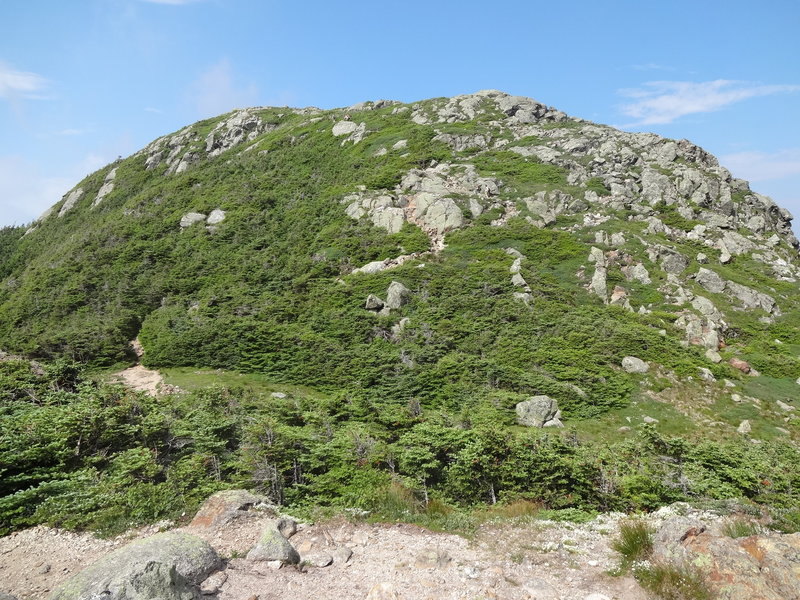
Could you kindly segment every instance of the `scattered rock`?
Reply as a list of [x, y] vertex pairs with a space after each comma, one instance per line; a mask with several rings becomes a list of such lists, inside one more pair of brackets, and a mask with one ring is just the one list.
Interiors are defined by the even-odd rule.
[[532, 427], [563, 427], [560, 417], [560, 411], [558, 408], [557, 401], [545, 395], [532, 396], [529, 400], [521, 402], [516, 405], [517, 422], [521, 425]]
[[649, 368], [648, 364], [639, 358], [631, 356], [627, 356], [623, 358], [621, 365], [623, 369], [628, 373], [637, 374], [642, 374], [648, 372]]
[[716, 382], [716, 379], [713, 374], [709, 369], [704, 367], [700, 367], [699, 370], [700, 374], [700, 378], [708, 382]]
[[226, 216], [226, 212], [220, 209], [213, 209], [207, 218], [206, 221], [208, 225], [215, 225], [225, 220]]
[[206, 220], [206, 215], [201, 213], [191, 212], [182, 216], [180, 223], [180, 228], [186, 228], [196, 223], [201, 222]]
[[388, 582], [382, 582], [373, 586], [366, 597], [366, 600], [398, 600], [399, 596], [394, 585]]
[[307, 564], [312, 567], [319, 568], [324, 568], [330, 566], [334, 561], [333, 557], [329, 554], [324, 552], [316, 552], [302, 556], [302, 562]]
[[749, 420], [743, 420], [737, 428], [737, 432], [744, 435], [751, 433], [752, 428], [751, 424]]
[[247, 555], [247, 560], [265, 562], [278, 561], [282, 564], [298, 564], [300, 561], [300, 556], [292, 545], [281, 532], [278, 528], [280, 521], [270, 521], [266, 525], [256, 545]]
[[654, 424], [659, 423], [659, 420], [651, 417], [649, 416], [644, 416], [643, 418], [643, 422], [649, 424]]
[[720, 363], [722, 360], [722, 358], [718, 351], [709, 348], [706, 350], [705, 355], [707, 359], [716, 364]]
[[411, 291], [406, 286], [401, 283], [396, 281], [392, 281], [387, 292], [387, 299], [385, 303], [385, 306], [391, 309], [399, 309], [407, 303], [411, 295]]
[[200, 586], [200, 592], [204, 595], [213, 595], [218, 593], [228, 578], [227, 574], [223, 571], [218, 571], [203, 581]]
[[333, 551], [332, 556], [335, 564], [340, 565], [346, 564], [349, 561], [353, 554], [353, 552], [349, 547], [345, 546], [339, 546]]
[[776, 405], [782, 410], [787, 412], [794, 411], [795, 411], [795, 407], [785, 403], [780, 400], [776, 400]]
[[729, 360], [730, 366], [746, 374], [750, 373], [751, 367], [748, 362], [738, 358], [734, 357]]
[[385, 302], [374, 294], [370, 294], [367, 298], [364, 306], [368, 310], [380, 310], [385, 307]]

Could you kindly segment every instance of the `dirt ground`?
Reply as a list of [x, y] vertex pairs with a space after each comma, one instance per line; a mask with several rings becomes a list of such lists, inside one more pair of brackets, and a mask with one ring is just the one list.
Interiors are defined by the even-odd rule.
[[[269, 516], [255, 513], [220, 528], [209, 529], [186, 527], [181, 529], [206, 539], [227, 562], [215, 597], [221, 600], [269, 600], [290, 596], [298, 600], [345, 599], [376, 599], [599, 600], [644, 600], [646, 596], [632, 578], [610, 576], [605, 572], [616, 566], [616, 555], [608, 546], [617, 528], [615, 516], [601, 517], [587, 524], [536, 522], [522, 526], [486, 525], [472, 541], [455, 535], [436, 533], [409, 524], [354, 524], [344, 520], [304, 526], [290, 540], [303, 557], [304, 566], [275, 568], [243, 558], [256, 541]], [[42, 527], [21, 531], [0, 539], [0, 591], [13, 594], [21, 600], [43, 600], [59, 584], [102, 555], [132, 540], [158, 531], [156, 525], [109, 540]], [[314, 566], [333, 559], [331, 566]]]

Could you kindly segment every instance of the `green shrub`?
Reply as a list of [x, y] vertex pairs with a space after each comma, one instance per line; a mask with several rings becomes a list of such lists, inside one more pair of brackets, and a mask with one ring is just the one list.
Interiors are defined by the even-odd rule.
[[621, 565], [623, 569], [627, 569], [634, 563], [647, 560], [651, 556], [653, 549], [653, 536], [654, 532], [651, 526], [641, 520], [628, 520], [620, 523], [618, 537], [612, 542], [611, 547], [621, 555]]
[[710, 600], [712, 596], [709, 586], [702, 572], [696, 567], [690, 564], [680, 565], [666, 564], [661, 562], [640, 567], [635, 570], [635, 575], [640, 584], [658, 600]]

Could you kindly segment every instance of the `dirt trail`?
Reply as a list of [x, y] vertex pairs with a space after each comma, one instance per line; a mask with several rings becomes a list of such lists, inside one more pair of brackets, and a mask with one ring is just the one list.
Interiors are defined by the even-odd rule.
[[165, 384], [162, 375], [157, 371], [148, 369], [140, 364], [139, 364], [116, 373], [113, 375], [118, 381], [135, 390], [139, 391], [143, 391], [153, 395], [161, 393]]
[[[645, 600], [645, 595], [633, 579], [610, 577], [605, 571], [616, 566], [615, 554], [608, 545], [616, 530], [616, 519], [603, 519], [584, 525], [543, 522], [520, 526], [498, 525], [484, 526], [473, 540], [402, 524], [355, 524], [345, 521], [303, 526], [290, 540], [304, 558], [349, 548], [353, 556], [347, 561], [336, 560], [332, 566], [276, 569], [240, 558], [253, 546], [269, 515], [255, 514], [217, 529], [181, 528], [208, 540], [227, 561], [224, 581], [217, 595], [203, 597], [221, 600], [268, 600], [291, 597], [297, 600], [346, 599], [448, 600], [475, 599], [500, 600]], [[76, 534], [38, 526], [0, 539], [0, 592], [12, 593], [21, 600], [45, 600], [56, 586], [88, 564], [132, 538], [152, 534], [156, 527], [133, 531], [114, 540], [100, 540], [88, 534]]]

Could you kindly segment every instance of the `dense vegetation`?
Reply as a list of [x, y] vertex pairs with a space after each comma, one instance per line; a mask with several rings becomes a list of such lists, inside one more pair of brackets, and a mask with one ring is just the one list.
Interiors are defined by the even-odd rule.
[[[436, 135], [481, 135], [509, 142], [507, 132], [491, 130], [490, 120], [505, 117], [493, 108], [466, 122], [421, 124], [391, 106], [357, 114], [367, 131], [357, 145], [330, 134], [345, 110], [309, 114], [284, 109], [259, 109], [265, 133], [214, 158], [200, 158], [185, 171], [167, 174], [167, 163], [148, 170], [144, 152], [103, 168], [78, 184], [86, 193], [65, 216], [45, 218], [32, 229], [0, 229], [0, 349], [43, 360], [43, 374], [22, 361], [0, 361], [0, 528], [5, 531], [39, 522], [110, 530], [184, 512], [215, 489], [232, 485], [252, 487], [292, 506], [359, 507], [405, 518], [448, 514], [458, 508], [527, 498], [555, 511], [646, 510], [677, 500], [744, 498], [772, 506], [787, 528], [797, 516], [797, 423], [773, 409], [775, 401], [793, 401], [800, 375], [800, 296], [795, 282], [775, 279], [763, 263], [745, 255], [715, 269], [728, 280], [768, 291], [779, 299], [781, 316], [739, 310], [726, 295], [710, 295], [729, 323], [725, 357], [745, 357], [763, 376], [749, 379], [726, 362], [714, 363], [674, 325], [683, 309], [667, 296], [667, 276], [644, 246], [645, 224], [628, 208], [610, 208], [603, 228], [626, 237], [625, 249], [649, 270], [651, 285], [625, 279], [620, 269], [608, 272], [608, 288], [623, 284], [643, 314], [607, 304], [588, 292], [587, 258], [593, 246], [612, 252], [576, 214], [560, 216], [546, 228], [536, 226], [525, 199], [546, 191], [611, 198], [610, 178], [590, 177], [580, 186], [566, 169], [504, 149], [454, 151]], [[447, 233], [445, 250], [430, 254], [427, 234], [407, 222], [397, 234], [347, 216], [341, 199], [360, 189], [392, 191], [406, 173], [445, 162], [500, 181], [497, 203], [473, 214], [465, 197], [453, 196], [469, 227]], [[256, 390], [213, 388], [156, 399], [84, 379], [75, 363], [97, 371], [133, 362], [129, 341], [139, 336], [147, 366], [212, 368], [259, 375], [277, 386], [307, 390], [278, 399]], [[516, 426], [514, 405], [538, 393], [557, 399], [567, 431], [533, 431]], [[686, 287], [707, 294], [690, 280], [701, 264], [691, 257], [719, 252], [685, 236], [673, 241], [653, 233], [652, 244], [668, 244], [688, 258]], [[383, 298], [394, 280], [411, 290], [407, 305], [379, 314], [364, 307], [370, 293]], [[191, 125], [184, 150], [203, 152], [206, 136], [229, 115]], [[686, 233], [699, 224], [664, 202], [655, 206], [664, 224]], [[352, 273], [365, 263], [420, 252], [400, 267], [368, 275]], [[531, 291], [525, 302], [514, 297], [509, 250], [521, 253], [520, 271]], [[186, 213], [225, 210], [225, 220], [215, 226], [178, 224]], [[626, 373], [619, 365], [630, 354], [655, 365], [648, 376]], [[97, 207], [90, 206], [111, 168], [116, 168], [113, 190]], [[733, 403], [722, 379], [765, 404]], [[577, 120], [542, 125], [542, 136], [580, 129]], [[748, 418], [760, 445], [732, 432]], [[719, 380], [715, 388], [694, 385], [701, 367]], [[499, 202], [515, 204], [517, 211], [498, 228]], [[645, 411], [662, 419], [658, 426], [640, 426]], [[514, 143], [543, 145], [545, 137], [529, 136]]]
[[588, 445], [570, 433], [509, 429], [502, 414], [489, 398], [468, 410], [421, 410], [414, 403], [391, 411], [359, 397], [290, 393], [283, 398], [260, 395], [244, 389], [212, 388], [185, 395], [154, 397], [84, 380], [75, 365], [63, 361], [32, 368], [28, 361], [0, 361], [0, 530], [5, 531], [38, 523], [116, 531], [132, 524], [189, 514], [209, 493], [227, 486], [247, 486], [297, 509], [314, 505], [363, 508], [384, 516], [438, 522], [462, 507], [530, 498], [545, 508], [579, 511], [651, 509], [676, 500], [744, 498], [770, 506], [784, 528], [797, 527], [798, 451], [793, 445], [777, 442], [755, 445], [746, 441], [716, 442], [661, 436], [651, 426], [625, 441]]

